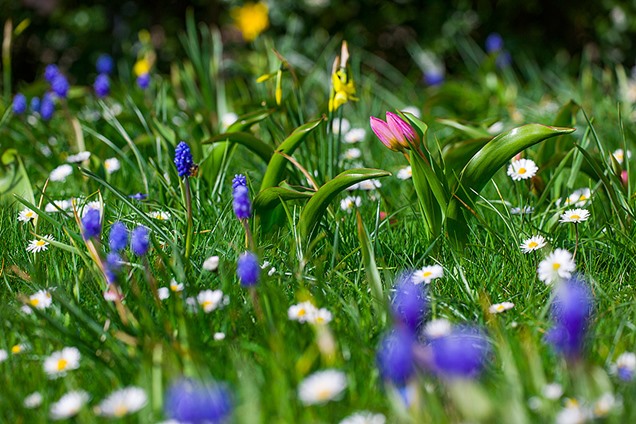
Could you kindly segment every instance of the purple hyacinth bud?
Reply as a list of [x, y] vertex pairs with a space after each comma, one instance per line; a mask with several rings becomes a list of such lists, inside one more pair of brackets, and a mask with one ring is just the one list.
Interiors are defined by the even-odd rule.
[[236, 271], [240, 284], [245, 287], [249, 287], [254, 286], [258, 283], [261, 269], [259, 264], [258, 257], [252, 252], [247, 251], [239, 256], [237, 263], [237, 271]]
[[492, 33], [486, 38], [485, 45], [485, 49], [488, 54], [499, 52], [503, 49], [504, 42], [502, 36], [497, 33]]
[[445, 78], [444, 72], [437, 69], [427, 71], [423, 75], [423, 79], [425, 84], [432, 87], [440, 85], [444, 82]]
[[14, 96], [13, 103], [13, 112], [17, 115], [23, 114], [26, 111], [27, 107], [27, 102], [26, 98], [23, 94], [19, 93], [18, 93]]
[[34, 97], [31, 99], [30, 106], [30, 111], [33, 113], [39, 113], [41, 104], [40, 98], [38, 97]]
[[415, 339], [412, 333], [398, 328], [383, 338], [376, 355], [377, 364], [383, 379], [390, 381], [396, 385], [405, 385], [415, 372], [414, 362], [413, 347]]
[[480, 330], [476, 328], [466, 327], [459, 327], [454, 329], [450, 334], [440, 337], [432, 339], [428, 346], [432, 356], [432, 361], [433, 371], [441, 376], [449, 378], [459, 377], [460, 378], [473, 378], [478, 376], [483, 370], [490, 352], [490, 347], [489, 342], [484, 333]]
[[412, 272], [406, 272], [398, 277], [395, 287], [395, 292], [391, 306], [396, 325], [400, 325], [412, 333], [416, 333], [424, 318], [427, 308], [426, 290], [423, 284], [416, 285], [412, 280]]
[[251, 202], [249, 196], [249, 191], [246, 186], [238, 185], [233, 191], [233, 208], [236, 216], [239, 220], [248, 219], [251, 215]]
[[176, 146], [174, 160], [178, 173], [179, 177], [185, 177], [190, 175], [190, 171], [194, 163], [191, 151], [189, 146], [186, 142], [182, 141]]
[[83, 236], [86, 241], [90, 238], [95, 238], [100, 236], [101, 230], [101, 215], [99, 210], [95, 209], [89, 209], [82, 218]]
[[545, 339], [558, 352], [570, 359], [576, 359], [581, 355], [585, 339], [586, 332], [593, 309], [592, 296], [588, 285], [578, 278], [574, 277], [558, 285], [551, 309], [551, 315], [555, 326], [546, 334]]
[[55, 110], [55, 104], [52, 96], [50, 93], [46, 93], [42, 98], [39, 107], [40, 116], [47, 121], [51, 119]]
[[57, 66], [53, 64], [50, 64], [46, 66], [44, 74], [44, 78], [47, 82], [52, 83], [55, 78], [59, 74], [59, 70]]
[[148, 228], [142, 226], [138, 226], [132, 231], [131, 238], [131, 249], [134, 254], [138, 256], [144, 256], [148, 252], [150, 245], [149, 232]]
[[501, 51], [497, 56], [495, 60], [495, 63], [498, 68], [503, 68], [501, 69], [508, 67], [512, 63], [512, 59], [511, 55], [509, 51]]
[[239, 186], [247, 186], [247, 181], [245, 176], [241, 174], [236, 174], [233, 179], [232, 182], [232, 186], [233, 190], [237, 188]]
[[215, 383], [202, 383], [191, 380], [184, 379], [173, 383], [166, 393], [165, 410], [166, 416], [179, 422], [188, 423], [223, 423], [227, 421], [232, 411], [232, 397], [230, 391], [225, 384]]
[[60, 73], [51, 81], [51, 88], [54, 93], [58, 96], [62, 98], [66, 98], [70, 87], [68, 81], [64, 75]]
[[96, 94], [98, 98], [102, 98], [107, 96], [110, 91], [110, 82], [107, 74], [99, 74], [96, 78], [93, 86]]
[[151, 75], [147, 73], [139, 76], [136, 81], [138, 86], [142, 89], [145, 90], [149, 85], [151, 80], [150, 76]]
[[134, 200], [139, 200], [137, 201], [145, 200], [148, 196], [148, 195], [144, 193], [139, 192], [128, 196], [130, 198]]
[[97, 58], [96, 65], [96, 69], [99, 74], [109, 74], [113, 72], [114, 66], [114, 62], [111, 56], [107, 54], [102, 54]]
[[121, 269], [122, 261], [121, 257], [116, 252], [111, 252], [107, 255], [105, 263], [104, 268], [108, 283], [111, 284], [117, 281], [117, 275]]
[[109, 243], [110, 249], [117, 252], [125, 249], [128, 243], [128, 230], [126, 226], [122, 222], [118, 221], [111, 226], [109, 237]]

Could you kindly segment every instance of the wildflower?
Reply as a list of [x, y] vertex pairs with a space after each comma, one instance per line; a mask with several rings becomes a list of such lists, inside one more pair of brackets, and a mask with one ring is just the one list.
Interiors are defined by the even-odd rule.
[[178, 173], [179, 177], [185, 177], [190, 176], [190, 170], [194, 164], [192, 154], [189, 146], [186, 142], [182, 141], [176, 146], [175, 153], [174, 162], [176, 166]]
[[349, 132], [351, 128], [351, 124], [348, 119], [344, 118], [334, 118], [332, 122], [331, 129], [332, 133], [335, 134], [345, 134]]
[[131, 238], [131, 249], [134, 254], [138, 256], [144, 256], [148, 252], [150, 245], [149, 231], [147, 227], [142, 226], [138, 226], [132, 231]]
[[109, 235], [109, 246], [112, 251], [118, 252], [125, 249], [128, 243], [128, 230], [125, 224], [117, 220], [111, 227]]
[[221, 332], [216, 332], [214, 335], [214, 340], [218, 341], [223, 340], [224, 340], [226, 336], [225, 333]]
[[152, 61], [150, 56], [145, 56], [147, 57], [142, 57], [136, 61], [133, 67], [133, 71], [136, 76], [139, 77], [146, 75], [148, 75], [152, 67]]
[[137, 201], [145, 200], [148, 196], [147, 194], [138, 192], [139, 193], [137, 193], [127, 196], [134, 200], [139, 200]]
[[8, 354], [6, 350], [2, 349], [0, 349], [0, 364], [8, 359]]
[[160, 300], [164, 300], [169, 298], [170, 294], [169, 288], [167, 287], [161, 287], [157, 289], [157, 295]]
[[566, 405], [562, 410], [558, 412], [555, 418], [555, 424], [582, 424], [588, 421], [588, 415], [584, 409], [578, 404], [579, 403], [575, 401], [571, 403]]
[[452, 324], [447, 319], [441, 318], [439, 319], [434, 319], [430, 321], [425, 325], [423, 333], [427, 338], [432, 339], [442, 337], [447, 335], [451, 333], [452, 329]]
[[27, 102], [26, 98], [23, 94], [19, 93], [14, 96], [13, 101], [13, 112], [17, 115], [23, 114], [26, 111], [27, 107]]
[[47, 92], [42, 98], [41, 102], [39, 104], [39, 111], [40, 115], [43, 119], [47, 121], [51, 119], [55, 110], [55, 104], [52, 96]]
[[42, 238], [37, 239], [33, 239], [26, 248], [27, 252], [36, 253], [47, 250], [49, 245], [49, 241], [54, 239], [51, 235], [47, 235]]
[[78, 369], [81, 356], [79, 350], [74, 347], [65, 347], [60, 351], [56, 351], [46, 358], [43, 365], [45, 371], [49, 377], [53, 379], [63, 375], [68, 371]]
[[331, 82], [331, 93], [329, 101], [329, 111], [331, 112], [336, 110], [342, 105], [350, 101], [357, 101], [355, 88], [353, 80], [349, 74], [347, 64], [349, 56], [347, 41], [343, 41], [341, 48], [341, 53], [334, 61], [332, 69]]
[[564, 212], [560, 217], [559, 222], [566, 223], [575, 223], [575, 224], [586, 221], [589, 217], [589, 211], [585, 209], [572, 209]]
[[419, 148], [420, 141], [420, 137], [410, 124], [405, 121], [399, 116], [391, 112], [386, 112], [386, 122], [376, 117], [370, 117], [370, 124], [373, 131], [384, 145], [391, 150], [396, 151], [402, 151], [411, 149], [412, 147]]
[[13, 355], [17, 355], [22, 353], [27, 350], [29, 349], [28, 345], [24, 344], [17, 344], [13, 346], [12, 345], [11, 352]]
[[18, 215], [18, 221], [23, 222], [28, 222], [36, 218], [37, 214], [32, 210], [28, 208], [24, 208], [26, 209], [21, 210]]
[[72, 203], [70, 199], [68, 200], [57, 200], [52, 203], [53, 204], [49, 203], [45, 206], [45, 212], [53, 213], [62, 211], [66, 211], [70, 209], [72, 207]]
[[249, 196], [249, 191], [247, 187], [242, 185], [238, 185], [233, 191], [233, 207], [236, 217], [240, 220], [248, 219], [251, 215], [251, 202]]
[[305, 405], [323, 404], [333, 400], [337, 400], [347, 387], [347, 379], [345, 374], [340, 371], [331, 369], [316, 372], [305, 378], [300, 384], [298, 390], [298, 395], [301, 402]]
[[513, 207], [509, 208], [510, 214], [515, 215], [531, 214], [533, 213], [535, 208], [530, 206], [526, 206], [522, 208], [518, 207]]
[[555, 297], [551, 307], [551, 315], [555, 325], [546, 333], [545, 339], [557, 352], [562, 354], [568, 358], [577, 358], [581, 353], [589, 320], [592, 312], [592, 297], [588, 286], [582, 281], [576, 278], [572, 278], [557, 287]]
[[492, 53], [496, 53], [502, 50], [504, 45], [503, 38], [497, 33], [491, 33], [486, 39], [485, 43], [486, 53], [490, 54]]
[[545, 398], [551, 400], [556, 400], [560, 399], [563, 394], [563, 389], [561, 385], [557, 383], [551, 383], [545, 385], [542, 389], [542, 393]]
[[121, 167], [120, 161], [117, 158], [113, 157], [114, 158], [109, 158], [104, 161], [104, 168], [108, 174], [111, 174], [119, 170]]
[[67, 162], [70, 163], [79, 163], [85, 161], [89, 159], [91, 155], [91, 153], [87, 151], [82, 151], [77, 154], [68, 156], [67, 158]]
[[144, 73], [146, 74], [139, 75], [136, 80], [137, 86], [143, 90], [145, 90], [150, 84], [151, 80], [150, 75], [149, 73]]
[[430, 266], [426, 266], [421, 269], [414, 272], [412, 276], [412, 280], [414, 284], [419, 284], [423, 283], [428, 284], [434, 279], [443, 277], [443, 267], [437, 264]]
[[359, 159], [361, 156], [361, 150], [357, 148], [350, 148], [345, 151], [343, 155], [343, 159], [351, 161], [352, 160]]
[[234, 191], [237, 187], [242, 186], [247, 186], [247, 180], [244, 174], [235, 174], [235, 175], [232, 181], [232, 188]]
[[440, 85], [444, 82], [445, 78], [445, 72], [444, 68], [439, 66], [435, 66], [428, 69], [423, 73], [423, 79], [425, 84], [432, 87]]
[[413, 353], [414, 337], [410, 332], [400, 329], [396, 329], [382, 339], [376, 355], [376, 360], [380, 373], [384, 380], [388, 380], [395, 384], [400, 386], [406, 384], [415, 372], [414, 357]]
[[354, 208], [360, 207], [362, 200], [359, 196], [348, 196], [341, 200], [341, 201], [340, 205], [342, 210], [351, 213]]
[[594, 417], [599, 418], [603, 418], [608, 416], [614, 408], [620, 405], [620, 401], [618, 401], [612, 393], [607, 392], [595, 401], [592, 410]]
[[544, 237], [540, 235], [536, 235], [531, 237], [527, 239], [520, 245], [520, 249], [521, 249], [523, 253], [529, 253], [536, 250], [540, 249], [545, 246], [547, 243]]
[[359, 183], [350, 186], [347, 190], [350, 191], [357, 190], [370, 191], [382, 187], [382, 185], [380, 181], [376, 179], [372, 179], [368, 180], [365, 180]]
[[95, 79], [93, 86], [95, 93], [98, 98], [103, 98], [109, 95], [110, 89], [110, 82], [109, 78], [107, 74], [99, 74]]
[[218, 308], [223, 298], [223, 292], [220, 290], [204, 290], [199, 293], [197, 297], [197, 302], [202, 308], [205, 313], [209, 313]]
[[570, 278], [576, 267], [572, 254], [566, 250], [562, 249], [557, 249], [548, 255], [544, 260], [539, 263], [538, 270], [538, 276], [540, 280], [547, 284], [548, 284]]
[[212, 272], [217, 270], [218, 269], [219, 261], [219, 257], [217, 256], [209, 256], [203, 263], [202, 267], [206, 270]]
[[70, 87], [68, 81], [64, 75], [59, 72], [52, 81], [50, 81], [52, 91], [61, 98], [66, 98]]
[[72, 174], [73, 170], [72, 165], [64, 164], [59, 166], [52, 171], [49, 176], [50, 181], [65, 181], [68, 176]]
[[630, 381], [633, 379], [636, 372], [636, 355], [632, 352], [625, 352], [620, 355], [617, 359], [615, 365], [616, 373], [619, 379], [623, 381]]
[[126, 387], [126, 388], [118, 390], [112, 393], [97, 406], [96, 408], [98, 415], [119, 418], [136, 412], [142, 409], [147, 403], [147, 396], [144, 390], [138, 387]]
[[114, 66], [114, 62], [111, 56], [107, 54], [102, 54], [97, 58], [96, 65], [96, 69], [99, 74], [109, 74], [113, 72]]
[[309, 318], [311, 323], [317, 325], [325, 325], [332, 321], [333, 316], [332, 316], [331, 312], [324, 308], [319, 308], [321, 309], [316, 310], [314, 314], [311, 314]]
[[169, 220], [171, 218], [171, 214], [169, 212], [163, 211], [153, 211], [149, 213], [149, 216], [153, 218], [158, 220], [165, 221]]
[[519, 159], [511, 162], [509, 166], [507, 171], [507, 175], [511, 177], [513, 181], [518, 181], [532, 178], [536, 173], [539, 170], [534, 161], [527, 159]]
[[494, 304], [489, 307], [489, 312], [492, 314], [496, 314], [507, 311], [508, 310], [513, 308], [514, 307], [514, 303], [508, 302], [504, 302], [502, 303]]
[[170, 290], [174, 292], [182, 292], [184, 289], [184, 284], [182, 283], [178, 283], [175, 279], [171, 279], [169, 286]]
[[166, 416], [184, 423], [218, 423], [227, 422], [232, 411], [232, 397], [229, 389], [225, 384], [212, 382], [205, 383], [187, 379], [183, 379], [175, 382], [171, 385], [166, 394], [165, 409]]
[[64, 395], [56, 402], [51, 405], [50, 414], [51, 419], [56, 420], [68, 419], [76, 415], [91, 397], [85, 391], [71, 391]]
[[573, 205], [577, 207], [583, 207], [588, 202], [591, 197], [591, 191], [588, 187], [575, 190], [570, 196], [568, 196], [565, 202], [566, 205]]
[[366, 130], [362, 128], [354, 128], [346, 132], [346, 133], [343, 139], [344, 142], [348, 144], [352, 144], [360, 142], [365, 138], [366, 134]]
[[371, 412], [367, 411], [361, 411], [353, 414], [340, 421], [340, 424], [386, 424], [386, 417], [382, 414], [375, 414]]
[[[616, 149], [612, 154], [612, 155], [616, 161], [620, 164], [624, 163], [625, 155], [629, 159], [630, 159], [632, 155], [631, 151], [627, 151], [626, 155], [625, 152], [623, 149]], [[14, 99], [14, 103], [15, 105], [15, 101]]]
[[32, 393], [24, 398], [23, 403], [24, 407], [28, 409], [33, 409], [39, 407], [42, 403], [43, 398], [41, 394], [41, 393], [37, 392], [37, 391]]
[[467, 327], [461, 327], [455, 329], [448, 335], [430, 340], [429, 347], [432, 353], [433, 364], [433, 368], [436, 373], [446, 377], [453, 377], [470, 378], [478, 376], [483, 369], [490, 351], [489, 343], [484, 333], [478, 329]]
[[415, 333], [423, 320], [427, 307], [426, 291], [423, 286], [414, 284], [412, 273], [407, 272], [397, 277], [395, 288], [395, 293], [393, 297], [391, 308], [396, 321], [412, 332]]
[[82, 219], [83, 235], [85, 241], [92, 238], [98, 238], [101, 232], [101, 215], [99, 210], [95, 209], [89, 209], [86, 213]]
[[121, 257], [119, 255], [116, 251], [112, 251], [106, 256], [106, 260], [104, 265], [104, 269], [108, 284], [113, 283], [117, 280], [117, 275], [121, 269], [122, 261]]
[[244, 40], [248, 42], [254, 41], [258, 36], [268, 28], [269, 24], [267, 3], [263, 2], [253, 3], [249, 2], [240, 7], [232, 8], [230, 12], [236, 26], [242, 34]]
[[46, 290], [40, 290], [30, 296], [28, 301], [29, 305], [34, 308], [42, 310], [46, 309], [51, 306], [52, 302], [51, 294]]
[[290, 306], [288, 310], [288, 318], [291, 320], [301, 322], [301, 323], [310, 321], [316, 313], [316, 309], [314, 305], [309, 301], [305, 301], [295, 305]]
[[260, 275], [260, 269], [257, 256], [251, 252], [247, 251], [239, 256], [237, 263], [237, 275], [242, 286], [249, 287], [256, 285], [258, 283]]
[[54, 64], [50, 64], [46, 66], [44, 74], [44, 78], [47, 82], [51, 83], [59, 73], [59, 71], [58, 67]]
[[398, 179], [403, 180], [407, 180], [412, 178], [412, 168], [409, 164], [409, 166], [399, 169], [396, 175]]

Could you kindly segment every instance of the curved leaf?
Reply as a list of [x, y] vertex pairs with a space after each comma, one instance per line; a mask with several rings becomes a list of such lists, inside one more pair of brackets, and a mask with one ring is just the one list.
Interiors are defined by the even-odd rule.
[[259, 110], [242, 115], [233, 123], [229, 126], [226, 132], [240, 132], [244, 131], [254, 124], [261, 121], [271, 115], [276, 109], [271, 109]]
[[355, 184], [365, 180], [390, 176], [390, 172], [378, 169], [360, 168], [345, 171], [340, 174], [325, 184], [314, 194], [305, 207], [302, 212], [299, 221], [300, 234], [302, 239], [308, 241], [313, 235], [314, 228], [319, 222], [322, 216], [333, 199], [342, 191]]
[[295, 150], [306, 137], [324, 121], [324, 117], [319, 119], [305, 124], [297, 128], [282, 142], [273, 155], [270, 160], [261, 185], [261, 191], [277, 185], [282, 179], [288, 161], [284, 156], [276, 153], [280, 152], [291, 156]]
[[258, 195], [254, 198], [253, 205], [255, 211], [260, 214], [264, 211], [272, 209], [282, 201], [301, 199], [306, 199], [312, 197], [313, 192], [304, 192], [295, 190], [290, 188], [280, 187], [271, 187], [258, 193]]
[[228, 142], [240, 144], [246, 147], [255, 153], [265, 162], [269, 162], [273, 153], [273, 149], [261, 140], [249, 133], [240, 131], [238, 132], [229, 132], [218, 135], [201, 143], [204, 144], [210, 144], [222, 142]]

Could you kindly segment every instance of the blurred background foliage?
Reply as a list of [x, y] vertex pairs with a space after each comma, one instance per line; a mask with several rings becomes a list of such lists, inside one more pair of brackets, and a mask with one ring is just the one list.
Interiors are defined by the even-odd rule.
[[[631, 69], [636, 55], [636, 1], [594, 0], [567, 0], [549, 3], [541, 0], [462, 0], [396, 1], [374, 0], [268, 0], [270, 25], [267, 33], [275, 38], [277, 49], [286, 42], [312, 57], [322, 50], [332, 36], [346, 38], [352, 47], [366, 50], [386, 60], [407, 75], [421, 79], [421, 68], [412, 59], [406, 47], [415, 43], [437, 57], [448, 75], [463, 71], [461, 52], [457, 48], [458, 40], [469, 39], [482, 45], [489, 34], [495, 32], [501, 34], [514, 62], [519, 57], [530, 57], [541, 65], [555, 62], [576, 73], [578, 60], [585, 54], [588, 59], [608, 65], [620, 63]], [[99, 53], [110, 53], [117, 59], [134, 54], [138, 31], [148, 29], [157, 53], [158, 71], [168, 71], [171, 62], [184, 55], [177, 36], [184, 28], [186, 10], [191, 7], [197, 20], [220, 28], [225, 45], [250, 48], [233, 25], [230, 10], [245, 3], [231, 0], [156, 0], [152, 1], [96, 0], [89, 2], [77, 0], [0, 0], [0, 15], [3, 21], [11, 19], [14, 26], [28, 22], [22, 33], [13, 40], [14, 85], [36, 80], [47, 63], [57, 63], [69, 76], [74, 84], [86, 84], [94, 77], [94, 63]]]

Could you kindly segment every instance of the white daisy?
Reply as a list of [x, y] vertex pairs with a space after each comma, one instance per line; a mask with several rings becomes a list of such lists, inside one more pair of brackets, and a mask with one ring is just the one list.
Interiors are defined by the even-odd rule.
[[345, 374], [337, 370], [330, 369], [316, 372], [304, 379], [300, 384], [298, 390], [298, 395], [300, 400], [304, 405], [323, 404], [329, 401], [337, 399], [347, 387], [347, 379]]
[[360, 411], [349, 416], [342, 420], [339, 424], [386, 424], [386, 417], [382, 414], [377, 414], [367, 411]]
[[173, 278], [170, 282], [170, 290], [174, 292], [182, 292], [184, 289], [184, 285], [183, 283], [179, 283], [174, 279]]
[[620, 404], [612, 393], [607, 392], [595, 401], [593, 408], [593, 415], [597, 418], [603, 418], [608, 416], [612, 411], [616, 407], [620, 405]]
[[147, 396], [144, 390], [138, 387], [127, 387], [113, 392], [96, 407], [97, 415], [119, 418], [136, 412], [143, 408], [147, 403]]
[[46, 290], [40, 290], [30, 296], [28, 303], [34, 308], [44, 310], [51, 306], [52, 302], [51, 294]]
[[42, 404], [43, 397], [42, 397], [41, 393], [40, 393], [36, 391], [32, 393], [24, 398], [23, 403], [24, 407], [28, 409], [32, 409], [36, 408]]
[[354, 208], [360, 207], [362, 200], [359, 196], [348, 196], [341, 200], [341, 204], [340, 205], [342, 210], [346, 211], [350, 214]]
[[573, 205], [577, 207], [583, 207], [590, 200], [591, 196], [591, 190], [588, 188], [582, 188], [574, 191], [571, 195], [566, 198], [565, 205]]
[[149, 216], [155, 219], [165, 221], [169, 220], [171, 218], [171, 214], [169, 212], [163, 211], [153, 211], [149, 213]]
[[423, 283], [428, 284], [434, 279], [443, 277], [443, 267], [437, 264], [430, 266], [426, 266], [421, 269], [414, 272], [412, 276], [412, 280], [414, 284], [419, 284]]
[[324, 308], [323, 308], [316, 310], [314, 314], [310, 315], [310, 322], [317, 325], [325, 325], [332, 321], [333, 316], [332, 316], [331, 312]]
[[60, 351], [56, 351], [46, 358], [43, 365], [44, 370], [51, 379], [53, 379], [63, 375], [68, 371], [79, 368], [79, 363], [81, 356], [79, 350], [74, 347], [65, 347]]
[[398, 179], [403, 180], [407, 180], [412, 178], [412, 168], [411, 166], [407, 166], [403, 168], [402, 168], [398, 171], [396, 175]]
[[547, 243], [544, 237], [540, 235], [536, 235], [527, 239], [520, 245], [520, 249], [521, 249], [523, 253], [529, 253], [536, 250], [540, 249], [548, 244]]
[[197, 302], [202, 308], [205, 313], [209, 313], [216, 309], [220, 304], [223, 298], [223, 292], [220, 290], [204, 290], [199, 293], [197, 297]]
[[8, 352], [6, 350], [2, 349], [0, 349], [0, 363], [1, 363], [7, 360], [8, 356]]
[[588, 421], [588, 415], [584, 409], [575, 401], [568, 403], [556, 416], [555, 419], [555, 424], [582, 424]]
[[47, 250], [49, 245], [49, 241], [54, 239], [51, 235], [47, 235], [39, 239], [34, 239], [30, 241], [26, 249], [29, 253], [36, 253]]
[[121, 167], [120, 161], [115, 157], [111, 158], [109, 158], [104, 161], [104, 168], [108, 174], [111, 174], [119, 170]]
[[508, 302], [504, 302], [502, 303], [494, 304], [489, 307], [489, 312], [492, 314], [496, 314], [507, 311], [508, 310], [513, 308], [514, 307], [514, 303]]
[[218, 269], [219, 261], [219, 256], [209, 256], [203, 263], [202, 267], [206, 270], [212, 272], [217, 270]]
[[89, 159], [91, 155], [91, 153], [87, 151], [82, 151], [77, 154], [68, 156], [67, 158], [67, 162], [70, 163], [79, 163], [85, 161]]
[[49, 176], [50, 181], [65, 181], [67, 177], [71, 175], [73, 171], [73, 166], [66, 164], [64, 164], [59, 166], [52, 171]]
[[169, 298], [170, 296], [170, 292], [168, 287], [161, 287], [157, 289], [157, 294], [159, 299], [161, 300], [165, 300]]
[[214, 340], [219, 341], [224, 340], [226, 336], [225, 333], [221, 332], [216, 332], [213, 337], [214, 337]]
[[448, 335], [452, 331], [452, 326], [451, 322], [443, 318], [434, 319], [427, 323], [423, 330], [424, 334], [427, 338], [432, 339], [439, 338]]
[[316, 308], [310, 301], [306, 301], [295, 305], [290, 306], [288, 310], [288, 318], [291, 320], [301, 322], [309, 322], [316, 313]]
[[32, 210], [28, 208], [26, 208], [20, 211], [17, 220], [23, 222], [28, 222], [36, 218], [37, 214]]
[[344, 134], [348, 132], [350, 130], [351, 126], [349, 121], [345, 118], [337, 118], [332, 121], [332, 132], [337, 135], [340, 131]]
[[580, 209], [573, 209], [565, 211], [560, 217], [559, 222], [566, 223], [578, 223], [586, 221], [589, 217], [590, 214], [588, 210], [578, 208]]
[[353, 128], [345, 134], [343, 140], [345, 143], [352, 144], [360, 142], [365, 138], [366, 134], [366, 130], [362, 128]]
[[518, 207], [513, 207], [509, 208], [510, 214], [515, 215], [532, 214], [534, 211], [534, 207], [528, 206], [526, 206], [522, 208]]
[[362, 154], [360, 149], [356, 148], [351, 148], [346, 150], [342, 156], [344, 160], [350, 160], [348, 161], [354, 160], [360, 158]]
[[72, 208], [72, 201], [70, 200], [57, 200], [52, 203], [53, 204], [49, 203], [45, 206], [45, 211], [49, 213], [53, 213], [62, 211], [66, 211]]
[[[625, 158], [625, 153], [623, 149], [616, 149], [612, 154], [613, 156], [619, 164], [622, 164]], [[627, 151], [627, 158], [630, 159], [632, 155], [631, 151]]]
[[535, 175], [538, 169], [534, 161], [527, 159], [521, 159], [512, 161], [508, 168], [507, 173], [514, 181], [518, 181], [531, 178]]
[[64, 395], [56, 402], [51, 406], [50, 413], [51, 419], [58, 420], [67, 419], [76, 415], [91, 397], [85, 391], [71, 391]]
[[557, 249], [548, 255], [544, 260], [539, 263], [538, 270], [538, 276], [540, 280], [547, 284], [570, 278], [576, 267], [572, 254], [566, 250], [562, 249]]
[[563, 394], [563, 389], [561, 385], [557, 383], [550, 383], [545, 385], [542, 389], [542, 395], [547, 399], [552, 400], [556, 400], [560, 399]]

